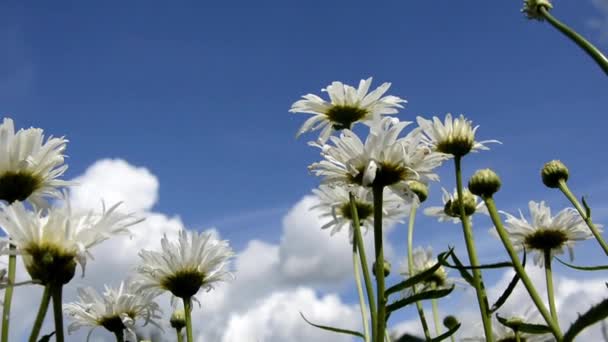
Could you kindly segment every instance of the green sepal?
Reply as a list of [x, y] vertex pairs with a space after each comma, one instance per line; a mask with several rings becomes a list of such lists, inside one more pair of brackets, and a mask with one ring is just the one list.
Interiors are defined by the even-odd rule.
[[509, 320], [500, 316], [497, 313], [496, 317], [499, 322], [503, 325], [515, 331], [531, 334], [544, 334], [552, 332], [551, 328], [545, 325], [539, 324], [534, 324], [526, 323], [522, 321], [514, 320]]
[[346, 334], [359, 337], [363, 339], [365, 339], [365, 337], [362, 333], [355, 331], [327, 326], [315, 324], [306, 319], [306, 318], [301, 311], [300, 313], [301, 317], [305, 320], [306, 323], [317, 328], [321, 329], [338, 333]]
[[454, 285], [450, 286], [452, 287], [446, 289], [430, 290], [414, 294], [414, 295], [398, 300], [390, 304], [386, 307], [387, 312], [393, 312], [401, 308], [416, 302], [423, 300], [434, 299], [444, 297], [450, 294], [454, 289]]
[[588, 266], [579, 266], [571, 264], [568, 263], [556, 257], [555, 259], [556, 259], [562, 264], [568, 267], [578, 270], [587, 271], [591, 271], [608, 270], [608, 265]]
[[443, 252], [438, 255], [438, 262], [428, 269], [424, 271], [406, 279], [403, 281], [389, 288], [385, 292], [385, 296], [389, 296], [391, 294], [396, 293], [405, 289], [413, 286], [427, 279], [433, 275], [443, 264], [449, 255], [451, 255], [453, 251], [453, 247], [447, 252]]
[[568, 330], [565, 334], [563, 340], [564, 342], [568, 342], [573, 341], [576, 336], [583, 330], [588, 327], [596, 323], [605, 319], [608, 315], [608, 297], [598, 304], [591, 307], [588, 311], [581, 315], [579, 315], [578, 319], [570, 326]]
[[[512, 279], [503, 293], [496, 301], [492, 306], [490, 310], [490, 314], [494, 313], [503, 305], [514, 290], [520, 279], [519, 273], [518, 275], [516, 272]], [[526, 261], [526, 253], [524, 249], [522, 261], [522, 267], [525, 267]]]
[[453, 327], [446, 332], [430, 340], [432, 342], [438, 342], [448, 338], [451, 336], [460, 328], [461, 324], [462, 323], [459, 323]]

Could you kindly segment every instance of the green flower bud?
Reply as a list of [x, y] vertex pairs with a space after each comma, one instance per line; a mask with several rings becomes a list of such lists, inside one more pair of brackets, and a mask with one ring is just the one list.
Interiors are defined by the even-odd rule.
[[428, 186], [422, 182], [416, 181], [413, 180], [408, 182], [409, 189], [416, 195], [421, 203], [425, 201], [428, 197]]
[[[467, 191], [468, 190], [463, 190], [463, 198], [464, 198], [463, 202], [465, 214], [466, 216], [470, 216], [474, 214], [477, 208], [477, 203], [476, 199], [471, 192]], [[444, 207], [444, 211], [446, 215], [453, 217], [460, 217], [460, 201], [457, 196], [453, 200], [449, 200], [445, 203]]]
[[[386, 277], [390, 275], [391, 268], [391, 264], [386, 260], [384, 260], [384, 277]], [[376, 264], [374, 261], [372, 268], [373, 268], [374, 276], [377, 276], [376, 271]]]
[[177, 330], [180, 330], [186, 326], [185, 314], [184, 310], [179, 310], [179, 309], [174, 311], [172, 315], [171, 314], [170, 323], [171, 327], [172, 327]]
[[454, 316], [451, 315], [447, 316], [446, 316], [443, 321], [443, 324], [446, 328], [451, 329], [458, 325], [459, 323], [458, 319]]
[[535, 19], [541, 21], [544, 19], [540, 12], [540, 6], [544, 7], [548, 10], [553, 8], [552, 4], [551, 4], [550, 0], [524, 0], [524, 6], [521, 11], [523, 13], [527, 16], [528, 19]]
[[468, 188], [472, 194], [482, 197], [490, 197], [500, 189], [501, 185], [501, 181], [499, 177], [495, 172], [490, 169], [483, 169], [477, 171], [471, 178], [468, 184]]
[[565, 182], [568, 180], [569, 174], [568, 168], [559, 160], [553, 160], [546, 163], [542, 169], [541, 174], [542, 180], [545, 185], [550, 188], [558, 188], [561, 180]]

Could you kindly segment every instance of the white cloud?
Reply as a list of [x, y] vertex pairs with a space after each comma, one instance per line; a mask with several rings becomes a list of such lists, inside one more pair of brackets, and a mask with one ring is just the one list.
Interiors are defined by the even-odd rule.
[[608, 0], [590, 0], [599, 13], [599, 17], [596, 16], [588, 21], [588, 25], [599, 33], [599, 38], [601, 42], [608, 42]]

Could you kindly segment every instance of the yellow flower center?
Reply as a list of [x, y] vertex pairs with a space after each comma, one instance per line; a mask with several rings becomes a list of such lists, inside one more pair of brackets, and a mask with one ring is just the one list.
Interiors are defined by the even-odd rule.
[[8, 171], [1, 175], [0, 176], [0, 200], [4, 200], [10, 203], [17, 201], [24, 201], [35, 191], [41, 186], [42, 180], [38, 177], [29, 173]]

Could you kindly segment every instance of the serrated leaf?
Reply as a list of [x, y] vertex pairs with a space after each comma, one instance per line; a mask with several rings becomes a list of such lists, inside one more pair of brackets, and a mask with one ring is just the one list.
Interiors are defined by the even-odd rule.
[[454, 288], [453, 284], [451, 287], [446, 289], [430, 290], [414, 294], [414, 295], [398, 300], [390, 304], [386, 307], [387, 312], [392, 312], [411, 304], [423, 300], [432, 299], [444, 297], [450, 294]]
[[509, 320], [500, 316], [497, 313], [496, 317], [499, 322], [503, 325], [512, 329], [515, 331], [522, 332], [530, 334], [544, 334], [552, 332], [551, 328], [545, 325], [539, 324], [532, 324], [528, 323], [518, 320]]
[[563, 341], [568, 342], [573, 341], [576, 336], [583, 330], [588, 327], [608, 317], [608, 297], [598, 304], [592, 307], [586, 312], [578, 317], [578, 319], [573, 323], [565, 334]]
[[581, 197], [581, 198], [583, 206], [584, 206], [585, 210], [585, 215], [586, 215], [585, 219], [587, 219], [591, 217], [591, 210], [586, 201], [584, 196]]
[[448, 338], [451, 336], [460, 328], [461, 324], [462, 323], [459, 323], [453, 327], [446, 332], [430, 340], [432, 342], [438, 342]]
[[365, 339], [365, 337], [362, 333], [355, 331], [327, 326], [317, 324], [313, 323], [306, 319], [306, 318], [301, 311], [300, 313], [301, 317], [310, 325], [315, 327], [321, 329], [338, 333], [346, 334], [359, 337], [363, 339]]
[[555, 259], [556, 259], [562, 264], [568, 267], [578, 270], [587, 271], [591, 271], [608, 270], [608, 265], [587, 266], [579, 266], [568, 263], [556, 257]]
[[396, 293], [405, 289], [413, 286], [431, 277], [443, 264], [447, 258], [453, 251], [452, 247], [448, 252], [443, 252], [438, 255], [438, 262], [428, 269], [411, 277], [410, 277], [399, 283], [389, 288], [385, 291], [385, 295], [388, 296], [391, 294]]
[[45, 335], [37, 342], [50, 342], [51, 338], [55, 333], [54, 330], [52, 333]]
[[475, 287], [474, 283], [473, 276], [469, 273], [461, 262], [456, 255], [456, 253], [452, 253], [452, 259], [457, 266], [459, 266], [457, 269], [464, 280], [472, 286]]
[[[520, 280], [520, 276], [516, 273], [515, 274], [507, 287], [503, 293], [492, 306], [490, 310], [490, 314], [495, 313], [506, 301], [513, 291]], [[524, 249], [522, 261], [522, 266], [525, 267], [526, 261], [526, 253]]]

